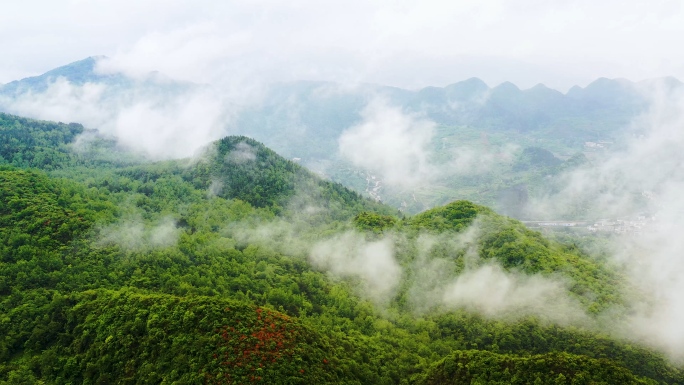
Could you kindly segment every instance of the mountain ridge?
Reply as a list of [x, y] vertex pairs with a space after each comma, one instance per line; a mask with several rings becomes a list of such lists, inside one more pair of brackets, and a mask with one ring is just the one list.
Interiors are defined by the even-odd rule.
[[[678, 86], [684, 84], [677, 78], [670, 76], [633, 81], [623, 78], [614, 78], [600, 77], [590, 82], [585, 86], [573, 85], [565, 92], [552, 88], [540, 83], [528, 88], [520, 88], [508, 80], [494, 86], [490, 86], [480, 78], [473, 77], [442, 86], [434, 85], [427, 86], [417, 89], [407, 89], [395, 86], [382, 85], [375, 83], [359, 83], [365, 85], [373, 87], [390, 88], [415, 93], [428, 89], [452, 90], [474, 88], [478, 90], [491, 90], [502, 87], [507, 88], [513, 87], [518, 91], [528, 91], [540, 87], [546, 88], [559, 92], [564, 95], [574, 94], [578, 90], [594, 89], [609, 85], [613, 87], [617, 85], [628, 86], [658, 82], [663, 82]], [[105, 55], [94, 55], [49, 70], [39, 75], [14, 80], [0, 85], [6, 86], [23, 82], [33, 82], [37, 80], [52, 79], [61, 76], [74, 83], [81, 84], [88, 80], [97, 80], [96, 66], [98, 61], [110, 59]], [[302, 83], [308, 83], [316, 85], [335, 85], [334, 81], [319, 80], [313, 81], [300, 80], [296, 81], [277, 82], [281, 84]], [[150, 74], [159, 72], [150, 70]], [[108, 75], [98, 74], [104, 78]]]

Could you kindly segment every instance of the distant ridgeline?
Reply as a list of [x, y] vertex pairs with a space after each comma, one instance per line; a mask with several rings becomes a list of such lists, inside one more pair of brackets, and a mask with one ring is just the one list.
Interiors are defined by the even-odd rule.
[[[363, 110], [373, 101], [383, 100], [388, 108], [397, 108], [408, 116], [435, 123], [434, 135], [423, 150], [435, 167], [453, 162], [464, 148], [471, 149], [484, 159], [493, 160], [486, 170], [463, 170], [450, 174], [447, 168], [444, 175], [410, 188], [382, 183], [374, 194], [384, 202], [407, 213], [416, 213], [460, 198], [491, 206], [521, 219], [526, 218], [524, 196], [539, 194], [549, 182], [548, 176], [578, 165], [587, 156], [600, 156], [641, 128], [631, 122], [649, 109], [650, 101], [644, 91], [650, 82], [633, 83], [622, 79], [599, 79], [585, 87], [574, 87], [564, 94], [540, 84], [524, 91], [509, 82], [492, 88], [479, 79], [473, 78], [445, 87], [428, 87], [415, 91], [375, 85], [363, 85], [350, 89], [329, 82], [294, 82], [272, 86], [260, 105], [248, 107], [238, 115], [233, 130], [254, 137], [284, 156], [300, 158], [303, 165], [314, 167], [325, 163], [324, 172], [332, 179], [361, 192], [369, 189], [368, 180], [369, 174], [384, 183], [382, 171], [362, 167], [339, 155], [339, 138], [348, 129], [364, 122]], [[674, 78], [655, 80], [672, 89], [682, 89], [682, 83]], [[546, 151], [548, 156], [539, 157], [541, 151]]]
[[49, 71], [41, 75], [13, 81], [0, 86], [0, 96], [17, 97], [26, 94], [38, 94], [44, 92], [57, 82], [62, 80], [76, 86], [82, 86], [86, 84], [101, 84], [114, 87], [115, 91], [129, 91], [135, 87], [139, 89], [146, 90], [152, 87], [169, 92], [182, 92], [190, 89], [194, 86], [188, 83], [171, 80], [157, 72], [152, 72], [141, 79], [136, 79], [121, 73], [107, 73], [99, 71], [97, 67], [99, 61], [107, 58], [103, 56], [93, 56]]
[[[284, 130], [286, 125], [292, 123], [292, 113], [308, 135], [335, 140], [342, 131], [360, 119], [358, 114], [371, 98], [381, 97], [408, 111], [421, 112], [440, 125], [451, 126], [467, 125], [483, 129], [535, 131], [582, 143], [603, 138], [616, 129], [620, 129], [648, 106], [647, 96], [643, 93], [644, 87], [657, 83], [671, 89], [680, 88], [684, 85], [675, 78], [649, 80], [636, 83], [623, 79], [599, 78], [584, 88], [576, 86], [563, 93], [540, 84], [524, 91], [508, 81], [492, 88], [478, 78], [472, 78], [442, 87], [427, 87], [415, 91], [380, 85], [362, 84], [352, 88], [329, 82], [297, 81], [271, 85], [264, 96], [264, 102], [243, 114], [237, 126], [250, 125], [249, 130], [255, 130], [287, 139], [284, 134], [294, 134], [294, 130]], [[123, 92], [133, 87], [166, 87], [166, 91], [184, 92], [200, 86], [195, 84], [173, 80], [157, 72], [152, 72], [141, 80], [129, 77], [124, 74], [98, 70], [98, 62], [108, 59], [103, 56], [93, 56], [49, 71], [41, 75], [14, 81], [0, 86], [0, 95], [17, 96], [26, 93], [41, 93], [60, 78], [78, 86], [88, 83], [95, 84], [113, 85]], [[302, 148], [290, 138], [274, 148]]]
[[[684, 384], [684, 373], [658, 353], [578, 326], [559, 326], [542, 315], [519, 314], [512, 318], [485, 317], [469, 307], [440, 304], [419, 308], [414, 291], [423, 284], [421, 262], [441, 262], [440, 277], [451, 280], [475, 268], [497, 265], [507, 274], [525, 276], [535, 274], [548, 280], [562, 277], [571, 299], [590, 318], [609, 307], [620, 318], [625, 288], [618, 272], [570, 246], [558, 244], [485, 207], [461, 200], [411, 217], [402, 217], [392, 208], [368, 200], [338, 184], [327, 182], [248, 137], [228, 137], [214, 143], [200, 159], [150, 162], [129, 155], [112, 141], [85, 130], [80, 125], [43, 122], [2, 114], [0, 124], [0, 384], [153, 384], [165, 383], [190, 384], [452, 384], [459, 383], [542, 384]], [[312, 246], [350, 232], [373, 249], [390, 241], [403, 272], [395, 291], [382, 301], [365, 299], [363, 279], [347, 275], [333, 277], [306, 258]], [[478, 257], [453, 244], [461, 238]], [[546, 155], [529, 153], [529, 163]], [[431, 246], [425, 254], [419, 249], [428, 241]], [[92, 136], [87, 141], [78, 142], [83, 134]], [[344, 254], [347, 246], [333, 252]]]
[[[657, 84], [665, 89], [682, 89], [682, 83], [673, 77], [635, 83], [624, 79], [598, 79], [585, 87], [576, 86], [563, 93], [540, 84], [524, 91], [508, 81], [492, 88], [479, 79], [472, 78], [443, 87], [431, 87], [415, 90], [368, 84], [346, 87], [336, 83], [303, 81], [273, 84], [263, 91], [259, 103], [247, 103], [236, 110], [232, 104], [226, 104], [232, 117], [228, 130], [256, 139], [288, 159], [297, 158], [302, 165], [325, 172], [328, 177], [363, 194], [369, 190], [368, 180], [371, 174], [379, 184], [373, 196], [394, 207], [412, 214], [459, 199], [466, 199], [492, 207], [515, 218], [535, 220], [526, 216], [527, 199], [553, 188], [548, 177], [587, 161], [585, 155], [600, 154], [641, 128], [631, 124], [636, 117], [648, 110], [651, 101], [643, 91]], [[388, 185], [377, 171], [357, 165], [340, 155], [338, 140], [345, 131], [364, 120], [364, 110], [372, 101], [382, 100], [388, 108], [396, 108], [408, 116], [435, 122], [435, 132], [426, 150], [435, 165], [447, 165], [466, 147], [495, 162], [486, 170], [448, 174], [410, 188]], [[58, 82], [68, 82], [76, 87], [94, 83], [102, 86], [102, 100], [134, 103], [128, 95], [139, 95], [137, 102], [146, 102], [147, 98], [163, 104], [166, 99], [192, 100], [195, 91], [211, 92], [211, 86], [176, 81], [154, 71], [138, 80], [122, 74], [99, 71], [98, 64], [105, 57], [91, 57], [49, 71], [42, 75], [19, 80], [0, 86], [0, 111], [6, 102], [9, 109], [14, 101], [40, 94]], [[587, 213], [576, 213], [579, 218]]]

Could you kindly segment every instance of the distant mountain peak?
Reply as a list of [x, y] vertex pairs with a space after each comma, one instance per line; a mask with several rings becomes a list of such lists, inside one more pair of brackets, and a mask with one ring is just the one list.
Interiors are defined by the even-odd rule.
[[484, 81], [476, 77], [472, 77], [465, 80], [455, 83], [449, 85], [445, 87], [446, 89], [455, 88], [461, 88], [465, 87], [472, 88], [480, 88], [489, 89], [489, 87]]
[[21, 79], [0, 86], [0, 93], [7, 95], [19, 95], [29, 91], [34, 92], [42, 92], [48, 89], [50, 85], [59, 79], [64, 79], [74, 85], [81, 86], [87, 83], [102, 83], [112, 85], [122, 85], [131, 86], [136, 83], [146, 83], [166, 87], [173, 86], [188, 87], [193, 85], [189, 83], [177, 81], [157, 71], [151, 71], [145, 77], [134, 78], [122, 72], [116, 71], [98, 71], [98, 64], [104, 60], [109, 60], [106, 55], [94, 55], [50, 70], [40, 75]]
[[548, 87], [542, 83], [538, 83], [537, 85], [522, 92], [527, 94], [534, 95], [541, 97], [558, 97], [562, 98], [564, 96], [562, 92]]
[[59, 75], [67, 72], [72, 73], [76, 71], [89, 72], [93, 72], [96, 65], [99, 60], [97, 56], [92, 56], [87, 58], [70, 63], [63, 66], [58, 67], [47, 72], [39, 76], [51, 75], [55, 74]]
[[444, 90], [449, 97], [455, 99], [465, 99], [484, 94], [490, 90], [489, 86], [479, 78], [473, 77], [472, 78], [446, 86]]
[[512, 83], [507, 81], [500, 84], [492, 89], [492, 97], [497, 97], [512, 98], [516, 97], [522, 93], [519, 87]]
[[575, 94], [581, 93], [582, 89], [583, 88], [578, 85], [574, 85], [566, 92], [566, 96], [571, 96]]
[[27, 90], [40, 91], [47, 89], [48, 85], [59, 78], [67, 79], [69, 82], [80, 85], [94, 81], [101, 81], [105, 79], [114, 78], [116, 75], [104, 75], [96, 73], [96, 66], [99, 61], [108, 58], [105, 56], [91, 56], [84, 59], [80, 60], [55, 68], [40, 75], [13, 81], [1, 87], [2, 93], [21, 93]]
[[493, 88], [493, 90], [498, 91], [509, 91], [507, 92], [514, 91], [520, 91], [520, 88], [511, 82], [507, 81], [506, 81]]
[[530, 90], [548, 90], [552, 89], [548, 87], [542, 83], [539, 83], [529, 89]]

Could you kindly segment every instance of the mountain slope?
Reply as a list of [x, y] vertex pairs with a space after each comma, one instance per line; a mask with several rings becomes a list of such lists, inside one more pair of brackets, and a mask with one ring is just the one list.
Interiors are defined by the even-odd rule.
[[[24, 293], [28, 303], [34, 304], [32, 296], [46, 296], [41, 307], [28, 309], [15, 308], [5, 315], [9, 320], [26, 321], [26, 316], [33, 313], [37, 316], [35, 322], [4, 330], [10, 338], [21, 332], [16, 329], [30, 330], [22, 344], [27, 351], [40, 352], [29, 359], [19, 358], [6, 368], [9, 382], [24, 376], [21, 381], [42, 379], [54, 383], [169, 383], [240, 384], [253, 382], [268, 383], [345, 383], [344, 378], [338, 377], [335, 367], [339, 362], [327, 338], [284, 314], [233, 300], [207, 297], [186, 297], [140, 294], [129, 291], [105, 291], [99, 290], [65, 295], [53, 292]], [[21, 371], [22, 363], [36, 369]]]
[[67, 80], [75, 85], [82, 85], [86, 83], [96, 83], [119, 84], [125, 83], [128, 80], [122, 75], [106, 75], [96, 73], [97, 61], [104, 59], [104, 57], [88, 57], [88, 58], [59, 67], [49, 71], [41, 75], [13, 81], [4, 85], [0, 86], [0, 94], [12, 95], [16, 95], [27, 92], [37, 93], [44, 92], [50, 84], [61, 78]]
[[[253, 140], [243, 137], [228, 137], [210, 146], [203, 159], [150, 162], [118, 152], [116, 157], [73, 151], [66, 133], [73, 126], [5, 117], [15, 125], [12, 144], [7, 149], [13, 164], [0, 166], [0, 337], [0, 383], [208, 383], [296, 383], [403, 384], [421, 381], [448, 381], [459, 362], [495, 380], [517, 373], [520, 379], [535, 381], [548, 367], [570, 377], [578, 373], [590, 373], [596, 381], [633, 380], [672, 384], [684, 382], [684, 374], [657, 352], [610, 337], [609, 333], [555, 321], [538, 313], [525, 313], [511, 318], [445, 302], [430, 306], [429, 296], [414, 296], [423, 286], [453, 282], [481, 265], [501, 265], [502, 274], [530, 279], [562, 277], [580, 304], [577, 311], [589, 313], [614, 304], [614, 321], [619, 321], [621, 305], [619, 275], [597, 260], [549, 240], [484, 207], [462, 200], [409, 218], [399, 218], [391, 208], [365, 200], [345, 188], [325, 181]], [[65, 160], [45, 167], [45, 171], [25, 169], [17, 154], [28, 156], [53, 134], [55, 147]], [[395, 288], [382, 302], [367, 294], [368, 280], [386, 276], [387, 258], [394, 258], [402, 270]], [[473, 257], [457, 242], [477, 228], [482, 235], [462, 242], [473, 249], [480, 261], [470, 266]], [[314, 258], [314, 250], [338, 259], [337, 270]], [[428, 257], [440, 270], [425, 269]], [[355, 267], [376, 268], [370, 275]], [[104, 154], [117, 146], [101, 147]]]
[[[1, 327], [4, 337], [0, 350], [0, 379], [34, 378], [53, 383], [130, 377], [130, 382], [168, 380], [205, 383], [209, 376], [227, 384], [223, 373], [266, 379], [268, 383], [295, 383], [300, 378], [322, 383], [398, 383], [410, 373], [419, 374], [447, 347], [452, 350], [476, 346], [483, 350], [500, 349], [505, 352], [568, 350], [587, 357], [608, 356], [612, 364], [654, 378], [680, 378], [658, 356], [590, 333], [560, 329], [533, 322], [507, 324], [489, 321], [460, 310], [427, 317], [419, 322], [406, 317], [396, 326], [347, 292], [344, 285], [333, 285], [299, 258], [281, 255], [255, 244], [240, 251], [221, 229], [206, 223], [209, 213], [223, 223], [251, 215], [248, 207], [214, 198], [190, 210], [186, 219], [189, 224], [176, 244], [137, 246], [113, 240], [92, 239], [83, 227], [45, 252], [33, 252], [30, 247], [44, 248], [46, 234], [37, 232], [34, 239], [23, 237], [26, 247], [20, 247], [18, 256], [2, 260], [2, 313], [6, 315]], [[26, 223], [44, 224], [45, 202], [36, 201], [25, 183], [6, 183], [15, 178], [30, 178], [32, 185], [39, 186], [37, 197], [58, 192], [67, 181], [53, 181], [38, 173], [6, 170], [3, 191], [24, 191], [13, 200], [36, 205], [34, 210], [17, 212]], [[109, 206], [94, 210], [105, 191], [86, 190], [73, 185], [70, 194], [56, 194], [52, 200], [63, 208], [59, 218], [69, 218], [85, 202], [84, 214], [97, 213], [104, 222], [116, 221], [118, 210]], [[284, 355], [282, 361], [255, 340], [264, 336], [266, 345], [274, 342], [269, 335], [296, 331], [296, 338], [290, 342], [294, 356]], [[284, 328], [259, 323], [258, 306], [276, 307], [291, 316], [305, 315], [305, 327], [265, 308], [266, 315], [287, 321]], [[2, 231], [32, 234], [32, 227], [12, 219], [15, 212], [3, 211]], [[256, 373], [220, 369], [226, 365], [242, 365], [257, 370], [256, 352], [277, 359]], [[255, 342], [254, 349], [241, 356], [229, 353], [244, 341]], [[453, 215], [444, 217], [447, 228], [458, 225]], [[219, 363], [211, 358], [224, 350], [228, 355]], [[114, 231], [109, 227], [93, 228], [97, 232]], [[463, 220], [474, 219], [472, 213], [460, 216]], [[231, 334], [240, 325], [248, 329]], [[463, 201], [456, 206], [469, 206]]]

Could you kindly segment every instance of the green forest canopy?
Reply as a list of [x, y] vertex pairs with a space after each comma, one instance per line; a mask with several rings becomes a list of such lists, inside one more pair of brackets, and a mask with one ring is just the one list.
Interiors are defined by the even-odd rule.
[[[351, 384], [546, 383], [571, 384], [610, 383], [684, 383], [684, 373], [659, 353], [579, 327], [562, 327], [531, 316], [511, 321], [487, 318], [462, 308], [434, 308], [418, 314], [409, 301], [413, 276], [407, 273], [390, 302], [380, 307], [359, 293], [355, 279], [336, 279], [312, 266], [300, 248], [285, 249], [240, 234], [277, 223], [306, 246], [341, 232], [359, 231], [369, 242], [399, 233], [408, 246], [396, 255], [405, 267], [416, 257], [412, 244], [422, 233], [450, 239], [477, 222], [483, 234], [476, 243], [481, 260], [521, 274], [562, 275], [571, 281], [570, 292], [589, 314], [623, 305], [620, 273], [571, 247], [548, 240], [518, 222], [466, 201], [458, 201], [406, 219], [390, 208], [365, 199], [337, 184], [326, 182], [247, 137], [227, 137], [215, 143], [215, 150], [199, 161], [150, 162], [110, 155], [118, 150], [115, 142], [96, 137], [91, 147], [74, 151], [72, 141], [85, 130], [79, 125], [35, 121], [2, 114], [0, 120], [2, 143], [0, 178], [0, 383], [14, 384], [121, 383], [347, 383]], [[433, 257], [453, 259], [454, 277], [464, 270], [463, 256], [437, 244]], [[243, 158], [230, 155], [239, 150]]]

